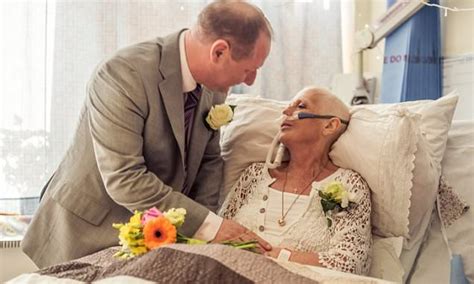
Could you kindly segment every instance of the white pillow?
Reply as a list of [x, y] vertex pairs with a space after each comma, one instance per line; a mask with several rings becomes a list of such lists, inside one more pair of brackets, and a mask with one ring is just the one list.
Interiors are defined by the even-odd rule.
[[447, 140], [447, 135], [450, 128], [455, 108], [459, 97], [456, 91], [451, 92], [451, 93], [436, 100], [425, 100], [413, 101], [391, 104], [378, 104], [358, 106], [353, 107], [353, 109], [363, 108], [378, 111], [383, 111], [394, 108], [401, 105], [405, 107], [411, 111], [422, 115], [422, 122], [421, 127], [422, 133], [426, 138], [431, 149], [431, 154], [435, 162], [440, 166], [445, 151]]
[[[431, 219], [431, 213], [434, 207], [434, 203], [438, 191], [439, 181], [441, 174], [441, 165], [446, 147], [448, 135], [455, 109], [459, 98], [455, 91], [437, 100], [427, 100], [408, 102], [402, 104], [412, 111], [422, 115], [421, 122], [421, 131], [423, 135], [423, 143], [420, 139], [418, 147], [425, 148], [418, 151], [416, 155], [411, 204], [409, 220], [409, 232], [410, 238], [405, 244], [405, 249], [411, 249], [425, 234]], [[420, 145], [422, 143], [426, 145]]]
[[438, 189], [440, 176], [441, 172], [437, 169], [439, 165], [436, 164], [431, 154], [432, 149], [424, 135], [418, 132], [418, 137], [417, 150], [415, 154], [415, 167], [413, 171], [413, 176], [411, 192], [408, 225], [409, 233], [404, 246], [407, 249], [411, 249], [425, 234], [431, 219], [431, 213], [434, 207], [435, 202]]
[[[428, 225], [436, 197], [441, 171], [441, 161], [445, 150], [448, 132], [458, 98], [454, 93], [436, 100], [427, 100], [390, 104], [369, 105], [359, 106], [352, 109], [354, 114], [363, 109], [370, 110], [382, 115], [390, 111], [395, 111], [401, 107], [421, 115], [421, 124], [417, 132], [412, 133], [412, 136], [417, 136], [415, 167], [413, 171], [413, 186], [411, 190], [409, 213], [409, 229], [408, 234], [401, 234], [407, 238], [404, 248], [410, 248], [424, 235]], [[340, 166], [351, 168], [359, 172], [367, 181], [373, 190], [378, 190], [374, 180], [369, 175], [369, 179], [363, 174], [379, 170], [374, 164], [375, 158], [368, 157], [364, 162], [364, 167], [360, 167], [362, 158], [354, 155], [345, 156], [343, 160], [337, 159], [338, 147], [341, 147], [350, 152], [360, 150], [350, 140], [341, 145], [341, 138], [335, 144], [331, 155], [335, 157], [333, 161]], [[376, 232], [383, 236], [399, 236], [400, 234], [390, 229], [391, 223], [379, 224], [374, 221]], [[383, 216], [376, 216], [386, 211], [377, 210], [374, 214], [375, 219], [388, 220]], [[400, 188], [385, 188], [384, 191], [390, 196], [389, 190], [401, 190], [404, 197], [406, 192]], [[367, 130], [359, 129], [356, 135], [362, 136], [367, 135]], [[399, 209], [405, 212], [406, 206]], [[392, 159], [400, 158], [395, 155]], [[390, 171], [389, 167], [383, 169]]]
[[287, 106], [289, 102], [285, 102], [244, 95], [235, 95], [233, 94], [228, 96], [226, 103], [237, 106], [235, 112], [232, 122], [221, 129], [221, 152], [224, 162], [224, 189], [220, 192], [219, 207], [223, 202], [228, 193], [243, 171], [247, 167], [252, 163], [265, 161], [266, 155], [273, 139], [280, 127], [279, 122], [283, 109]]
[[332, 161], [340, 167], [352, 169], [360, 173], [367, 182], [371, 189], [372, 211], [372, 230], [381, 236], [390, 237], [403, 236], [408, 238], [408, 221], [414, 164], [418, 133], [421, 116], [410, 112], [405, 108], [400, 106], [380, 111], [364, 108], [358, 108], [352, 111], [350, 123], [346, 131], [334, 144], [330, 154]]

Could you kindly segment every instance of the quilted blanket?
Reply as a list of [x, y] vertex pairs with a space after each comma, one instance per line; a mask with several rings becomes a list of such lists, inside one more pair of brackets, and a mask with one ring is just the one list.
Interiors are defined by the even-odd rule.
[[53, 279], [58, 279], [63, 281], [102, 282], [109, 280], [129, 282], [131, 278], [145, 282], [164, 283], [316, 283], [320, 282], [341, 283], [384, 283], [382, 280], [333, 271], [322, 268], [311, 269], [305, 266], [288, 262], [279, 263], [262, 255], [222, 245], [192, 245], [174, 244], [153, 250], [141, 256], [125, 260], [114, 258], [113, 254], [118, 251], [119, 247], [112, 247], [82, 258], [45, 268], [40, 270], [33, 274], [17, 277], [10, 283], [17, 283], [38, 282], [44, 275], [44, 281], [49, 283]]

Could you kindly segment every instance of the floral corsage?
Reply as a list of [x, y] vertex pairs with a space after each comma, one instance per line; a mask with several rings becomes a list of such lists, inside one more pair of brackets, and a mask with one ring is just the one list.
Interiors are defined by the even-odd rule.
[[[328, 227], [331, 227], [333, 222], [332, 217], [348, 209], [348, 207], [354, 204], [354, 195], [346, 190], [341, 182], [335, 181], [326, 185], [324, 189], [318, 191], [318, 195], [320, 196], [321, 200], [321, 204], [327, 220]], [[313, 185], [314, 188], [317, 185]]]
[[[186, 210], [183, 208], [173, 208], [163, 213], [154, 207], [144, 212], [136, 211], [127, 224], [113, 224], [113, 227], [119, 230], [119, 242], [121, 249], [113, 256], [126, 259], [143, 254], [151, 250], [167, 244], [179, 243], [190, 244], [207, 244], [207, 241], [186, 237], [177, 231], [183, 224], [185, 220]], [[252, 250], [256, 247], [256, 241], [252, 241], [243, 243], [233, 242], [227, 241], [222, 244], [230, 245], [236, 248]]]
[[207, 128], [211, 130], [217, 130], [221, 127], [231, 122], [233, 118], [234, 114], [235, 105], [219, 104], [220, 105], [215, 105], [211, 107], [211, 108], [206, 115], [204, 121]]

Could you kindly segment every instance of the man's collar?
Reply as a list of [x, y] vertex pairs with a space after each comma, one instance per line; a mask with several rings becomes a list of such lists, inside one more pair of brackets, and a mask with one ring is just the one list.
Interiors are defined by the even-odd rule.
[[189, 31], [185, 31], [180, 34], [179, 39], [179, 48], [181, 67], [181, 71], [183, 80], [182, 85], [183, 93], [189, 92], [194, 90], [196, 88], [197, 84], [197, 83], [193, 77], [189, 68], [187, 60], [185, 45], [185, 35]]

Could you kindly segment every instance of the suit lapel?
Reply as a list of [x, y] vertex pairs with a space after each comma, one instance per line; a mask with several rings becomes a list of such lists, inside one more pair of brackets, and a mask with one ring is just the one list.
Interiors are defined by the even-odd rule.
[[182, 76], [180, 67], [179, 46], [179, 35], [185, 30], [182, 30], [163, 39], [161, 57], [159, 69], [163, 77], [163, 81], [159, 82], [159, 88], [166, 111], [169, 120], [176, 140], [179, 147], [183, 168], [185, 163], [184, 158], [185, 137], [184, 122], [184, 100], [182, 92]]

